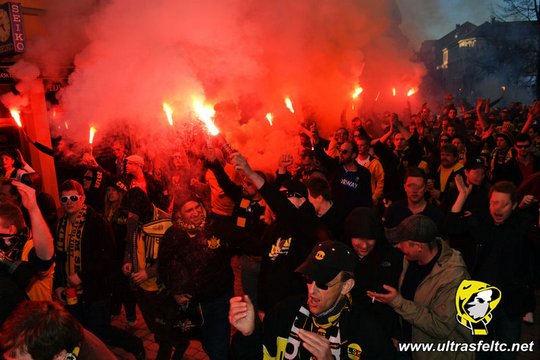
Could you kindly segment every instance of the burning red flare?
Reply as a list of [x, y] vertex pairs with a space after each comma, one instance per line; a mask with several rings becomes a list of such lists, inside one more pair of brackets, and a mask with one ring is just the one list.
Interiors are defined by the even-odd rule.
[[20, 115], [20, 111], [16, 109], [11, 109], [10, 112], [11, 115], [14, 120], [19, 128], [22, 128], [22, 124]]
[[285, 100], [285, 104], [287, 108], [287, 110], [288, 108], [290, 112], [294, 114], [295, 112], [291, 99], [289, 97], [285, 97], [284, 102]]
[[392, 88], [392, 93], [395, 98], [396, 95], [396, 88]]
[[173, 109], [165, 102], [163, 102], [162, 106], [165, 113], [170, 126], [173, 126], [173, 117], [172, 119]]
[[93, 143], [94, 137], [96, 132], [96, 128], [92, 126], [91, 128], [90, 126], [89, 137], [89, 144], [92, 145]]
[[357, 86], [354, 90], [353, 95], [352, 93], [352, 98], [355, 99], [357, 99], [362, 92], [363, 92], [363, 88], [359, 86]]
[[205, 125], [208, 131], [211, 135], [215, 136], [219, 134], [219, 130], [216, 126], [212, 119], [215, 114], [215, 110], [212, 106], [203, 104], [200, 100], [193, 98], [193, 107], [195, 112], [197, 116]]
[[274, 118], [272, 113], [267, 113], [266, 116], [265, 116], [268, 121], [271, 127], [272, 125], [273, 127], [273, 118]]
[[409, 97], [416, 93], [416, 89], [412, 88], [408, 91], [407, 96]]

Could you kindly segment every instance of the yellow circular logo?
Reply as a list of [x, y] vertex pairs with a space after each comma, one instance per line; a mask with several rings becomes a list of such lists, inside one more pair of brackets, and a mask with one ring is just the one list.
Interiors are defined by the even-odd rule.
[[317, 260], [321, 260], [324, 259], [325, 255], [325, 252], [323, 251], [318, 251], [315, 256], [316, 261]]
[[361, 358], [362, 348], [356, 343], [352, 343], [348, 346], [347, 350], [347, 354], [349, 359], [355, 360], [359, 360]]

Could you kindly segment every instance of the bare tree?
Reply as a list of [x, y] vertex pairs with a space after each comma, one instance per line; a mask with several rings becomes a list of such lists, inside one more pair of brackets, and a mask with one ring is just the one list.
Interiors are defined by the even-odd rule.
[[532, 63], [536, 65], [536, 97], [540, 99], [540, 21], [539, 23], [540, 15], [540, 8], [538, 0], [503, 0], [502, 4], [498, 6], [497, 17], [504, 21], [529, 21], [535, 23], [536, 35], [536, 50], [534, 48], [535, 56], [533, 56], [534, 62]]

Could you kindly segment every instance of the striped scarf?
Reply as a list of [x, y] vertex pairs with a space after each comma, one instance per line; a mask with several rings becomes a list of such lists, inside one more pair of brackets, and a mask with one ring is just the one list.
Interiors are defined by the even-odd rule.
[[84, 227], [86, 221], [87, 207], [85, 204], [80, 210], [74, 223], [70, 224], [70, 229], [67, 240], [66, 237], [66, 231], [68, 228], [68, 223], [69, 219], [68, 216], [63, 216], [57, 229], [56, 252], [67, 254], [65, 266], [67, 276], [81, 272], [82, 268], [82, 259], [81, 244]]

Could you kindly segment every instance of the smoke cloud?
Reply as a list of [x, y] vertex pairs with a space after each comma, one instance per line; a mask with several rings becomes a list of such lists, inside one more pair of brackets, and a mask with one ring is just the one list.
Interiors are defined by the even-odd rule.
[[[97, 127], [96, 142], [102, 141], [110, 134], [120, 130], [134, 142], [133, 152], [158, 154], [165, 158], [175, 151], [189, 147], [193, 150], [194, 134], [206, 133], [192, 109], [194, 97], [214, 106], [216, 124], [228, 141], [260, 168], [273, 169], [281, 152], [296, 153], [296, 136], [307, 118], [316, 120], [324, 136], [340, 126], [340, 117], [344, 109], [349, 109], [348, 116], [352, 118], [351, 95], [356, 85], [365, 88], [355, 106], [363, 110], [402, 109], [405, 105], [405, 92], [420, 83], [424, 70], [422, 65], [411, 62], [412, 52], [399, 27], [401, 19], [395, 0], [286, 1], [233, 0], [161, 1], [132, 0], [84, 1], [52, 0], [43, 20], [49, 35], [31, 41], [25, 61], [35, 64], [44, 77], [63, 76], [66, 67], [73, 65], [67, 86], [58, 94], [62, 114], [50, 117], [56, 130], [82, 144], [87, 143], [90, 125]], [[162, 109], [164, 100], [173, 108], [173, 128], [169, 125]], [[284, 99], [290, 96], [295, 111], [294, 115], [285, 107]], [[264, 117], [269, 112], [274, 115], [272, 127]], [[391, 88], [396, 87], [399, 95], [392, 97]]]

